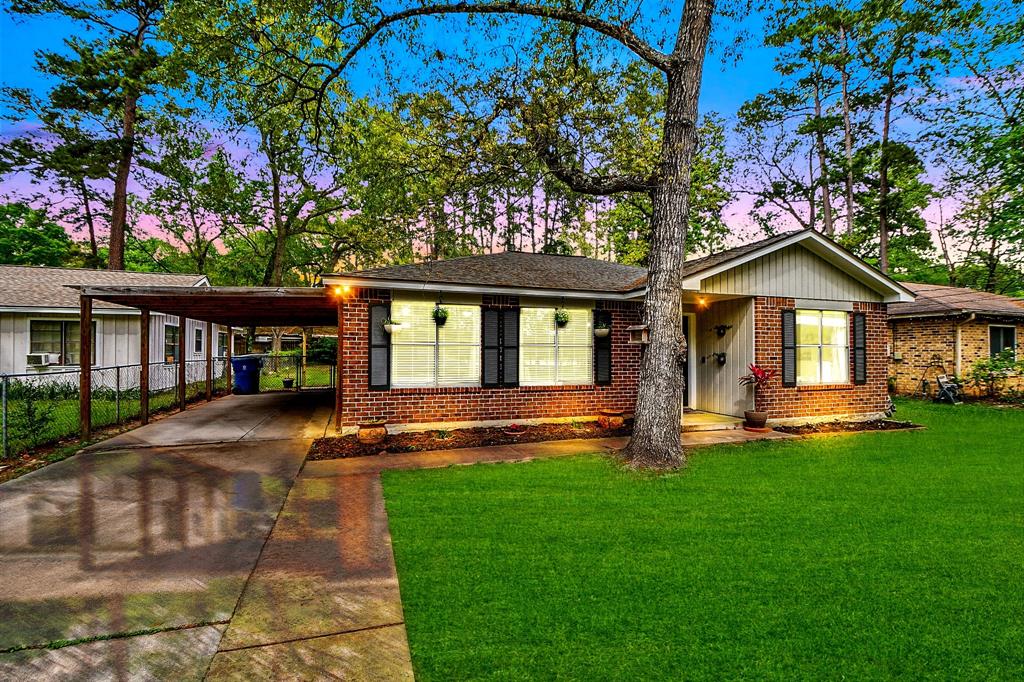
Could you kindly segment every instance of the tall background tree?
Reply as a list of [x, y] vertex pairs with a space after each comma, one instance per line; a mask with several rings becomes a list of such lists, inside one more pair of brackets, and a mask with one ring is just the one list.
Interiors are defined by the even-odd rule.
[[[65, 52], [41, 51], [37, 54], [39, 70], [56, 80], [57, 84], [49, 94], [44, 121], [64, 139], [65, 143], [88, 147], [94, 161], [106, 160], [112, 182], [110, 197], [107, 264], [110, 269], [123, 269], [128, 206], [129, 184], [140, 140], [140, 127], [145, 121], [144, 111], [140, 107], [146, 98], [156, 93], [169, 74], [163, 66], [164, 59], [154, 45], [156, 28], [164, 10], [164, 0], [14, 0], [9, 7], [9, 12], [24, 16], [57, 15], [76, 24], [82, 33], [65, 40]], [[97, 169], [68, 169], [72, 177], [98, 177]], [[22, 90], [8, 93], [26, 103], [33, 99], [32, 93]], [[83, 35], [96, 35], [86, 40]]]

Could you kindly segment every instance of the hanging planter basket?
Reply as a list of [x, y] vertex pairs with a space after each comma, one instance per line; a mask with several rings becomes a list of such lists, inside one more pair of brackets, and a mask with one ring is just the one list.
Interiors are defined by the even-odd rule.
[[394, 330], [400, 326], [398, 322], [388, 319], [383, 322], [383, 326], [384, 332], [388, 334], [392, 334]]
[[436, 306], [432, 312], [432, 318], [438, 326], [444, 326], [449, 316], [449, 312], [448, 309], [442, 306]]
[[570, 318], [568, 311], [562, 308], [555, 309], [554, 317], [556, 325], [561, 328], [561, 327], [565, 327], [568, 323]]
[[605, 338], [609, 336], [611, 331], [611, 327], [607, 325], [603, 325], [599, 326], [594, 326], [594, 336], [597, 338]]

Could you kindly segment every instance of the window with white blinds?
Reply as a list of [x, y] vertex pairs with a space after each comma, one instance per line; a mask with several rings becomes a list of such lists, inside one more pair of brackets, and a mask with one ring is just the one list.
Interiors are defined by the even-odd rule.
[[391, 318], [396, 325], [391, 334], [391, 387], [433, 387], [478, 386], [480, 382], [481, 311], [479, 306], [443, 304], [450, 314], [444, 326], [438, 326], [432, 316], [435, 306], [434, 302], [394, 300], [391, 305]]
[[593, 383], [593, 335], [591, 310], [587, 308], [565, 308], [570, 320], [563, 328], [555, 324], [555, 308], [533, 308], [523, 307], [520, 312], [520, 385], [576, 385]]

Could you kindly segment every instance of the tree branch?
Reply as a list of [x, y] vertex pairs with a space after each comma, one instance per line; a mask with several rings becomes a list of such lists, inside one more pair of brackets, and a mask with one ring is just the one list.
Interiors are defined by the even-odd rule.
[[366, 30], [356, 43], [347, 51], [337, 65], [329, 72], [319, 92], [325, 93], [329, 84], [339, 76], [358, 53], [383, 31], [393, 25], [417, 17], [463, 14], [497, 14], [540, 17], [559, 21], [590, 29], [616, 41], [659, 70], [666, 72], [671, 66], [672, 58], [656, 49], [633, 32], [628, 26], [614, 24], [569, 7], [554, 7], [509, 1], [504, 2], [440, 4], [413, 8], [384, 16]]

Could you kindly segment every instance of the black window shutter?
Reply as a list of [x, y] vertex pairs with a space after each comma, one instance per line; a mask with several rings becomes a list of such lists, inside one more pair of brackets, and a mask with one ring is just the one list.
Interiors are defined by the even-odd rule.
[[383, 324], [390, 315], [389, 306], [385, 304], [375, 304], [370, 306], [369, 323], [369, 389], [374, 390], [388, 390], [390, 386], [390, 338], [383, 328]]
[[518, 308], [512, 308], [502, 310], [501, 340], [502, 346], [501, 378], [503, 386], [511, 387], [518, 386], [519, 323], [519, 316], [520, 312]]
[[796, 314], [794, 310], [782, 310], [782, 385], [786, 387], [795, 387], [797, 382], [796, 359]]
[[853, 313], [853, 365], [854, 383], [860, 385], [867, 384], [866, 330], [866, 315], [863, 313]]
[[485, 387], [496, 387], [500, 385], [500, 363], [501, 347], [500, 343], [501, 313], [500, 309], [486, 308], [482, 310], [482, 371], [481, 384]]
[[[596, 385], [610, 385], [612, 381], [612, 343], [611, 334], [602, 338], [594, 338], [594, 379]], [[611, 326], [611, 312], [603, 310], [594, 310], [594, 324], [603, 323]]]

